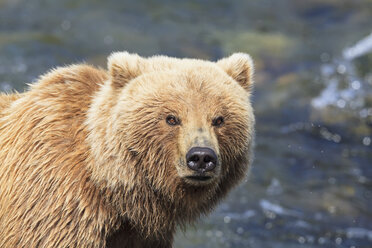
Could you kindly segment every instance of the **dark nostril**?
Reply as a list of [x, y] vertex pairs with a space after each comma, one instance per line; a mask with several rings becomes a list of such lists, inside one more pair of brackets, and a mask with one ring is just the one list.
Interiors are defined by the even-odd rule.
[[204, 162], [206, 163], [211, 162], [213, 162], [213, 158], [210, 156], [206, 155], [204, 158]]
[[203, 147], [194, 147], [190, 149], [186, 155], [186, 158], [187, 166], [191, 169], [200, 173], [201, 173], [213, 170], [216, 166], [217, 162], [217, 156], [215, 152], [211, 148]]
[[189, 161], [198, 162], [199, 160], [199, 156], [198, 155], [194, 155], [190, 157]]

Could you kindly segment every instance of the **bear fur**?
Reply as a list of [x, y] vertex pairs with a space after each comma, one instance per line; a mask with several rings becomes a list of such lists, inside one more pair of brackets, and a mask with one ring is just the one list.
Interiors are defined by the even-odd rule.
[[[238, 53], [215, 62], [192, 59], [180, 59], [161, 56], [146, 58], [124, 52], [117, 52], [108, 57], [108, 71], [87, 65], [74, 65], [56, 69], [44, 75], [23, 94], [0, 95], [0, 247], [165, 247], [171, 247], [176, 228], [197, 220], [199, 216], [209, 213], [232, 187], [244, 178], [252, 160], [252, 147], [254, 135], [254, 117], [250, 99], [253, 82], [253, 64], [249, 55]], [[195, 147], [209, 147], [217, 153], [218, 160], [216, 168], [206, 173], [209, 179], [200, 181], [188, 178], [194, 173], [185, 163], [185, 156], [189, 149]], [[179, 122], [171, 126], [166, 120], [169, 115], [176, 117]], [[223, 117], [221, 125], [212, 125], [214, 118]]]

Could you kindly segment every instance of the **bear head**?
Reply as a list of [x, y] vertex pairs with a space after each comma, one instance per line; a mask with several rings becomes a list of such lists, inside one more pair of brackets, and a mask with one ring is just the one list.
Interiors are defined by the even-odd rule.
[[173, 204], [175, 207], [185, 205], [190, 219], [208, 211], [230, 188], [238, 183], [245, 176], [252, 159], [251, 149], [254, 137], [254, 117], [250, 99], [253, 82], [253, 64], [249, 54], [237, 53], [216, 62], [212, 62], [194, 59], [182, 59], [159, 56], [147, 58], [125, 52], [118, 52], [111, 55], [108, 60], [109, 77], [95, 97], [88, 114], [89, 140], [95, 162], [92, 171], [92, 177], [98, 182], [103, 182], [113, 190], [120, 187], [127, 192], [132, 192], [132, 197], [136, 199], [146, 198], [150, 191], [158, 197]]

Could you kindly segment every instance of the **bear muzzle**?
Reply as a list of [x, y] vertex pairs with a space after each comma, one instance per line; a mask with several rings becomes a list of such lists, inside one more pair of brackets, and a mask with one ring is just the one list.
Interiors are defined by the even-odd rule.
[[186, 163], [188, 168], [195, 172], [191, 175], [186, 177], [188, 179], [198, 181], [207, 181], [213, 178], [212, 174], [215, 169], [218, 163], [218, 159], [215, 151], [208, 147], [193, 147], [186, 153]]

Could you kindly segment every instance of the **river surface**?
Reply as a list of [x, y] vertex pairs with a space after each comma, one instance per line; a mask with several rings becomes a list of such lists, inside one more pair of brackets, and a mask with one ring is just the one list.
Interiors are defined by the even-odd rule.
[[293, 0], [179, 1], [60, 0], [56, 1], [36, 0], [0, 0], [0, 90], [8, 92], [15, 90], [22, 91], [41, 74], [53, 67], [84, 61], [105, 67], [106, 57], [113, 51], [125, 50], [146, 56], [160, 54], [182, 57], [195, 57], [214, 60], [238, 51], [250, 53], [254, 57], [256, 68], [256, 84], [253, 102], [257, 119], [257, 133], [254, 165], [247, 179], [224, 200], [211, 215], [201, 218], [199, 222], [183, 231], [179, 230], [174, 247], [230, 247], [273, 248], [312, 247], [372, 248], [372, 54], [369, 48], [371, 42], [357, 43], [372, 33], [372, 0], [320, 0], [298, 1]]

